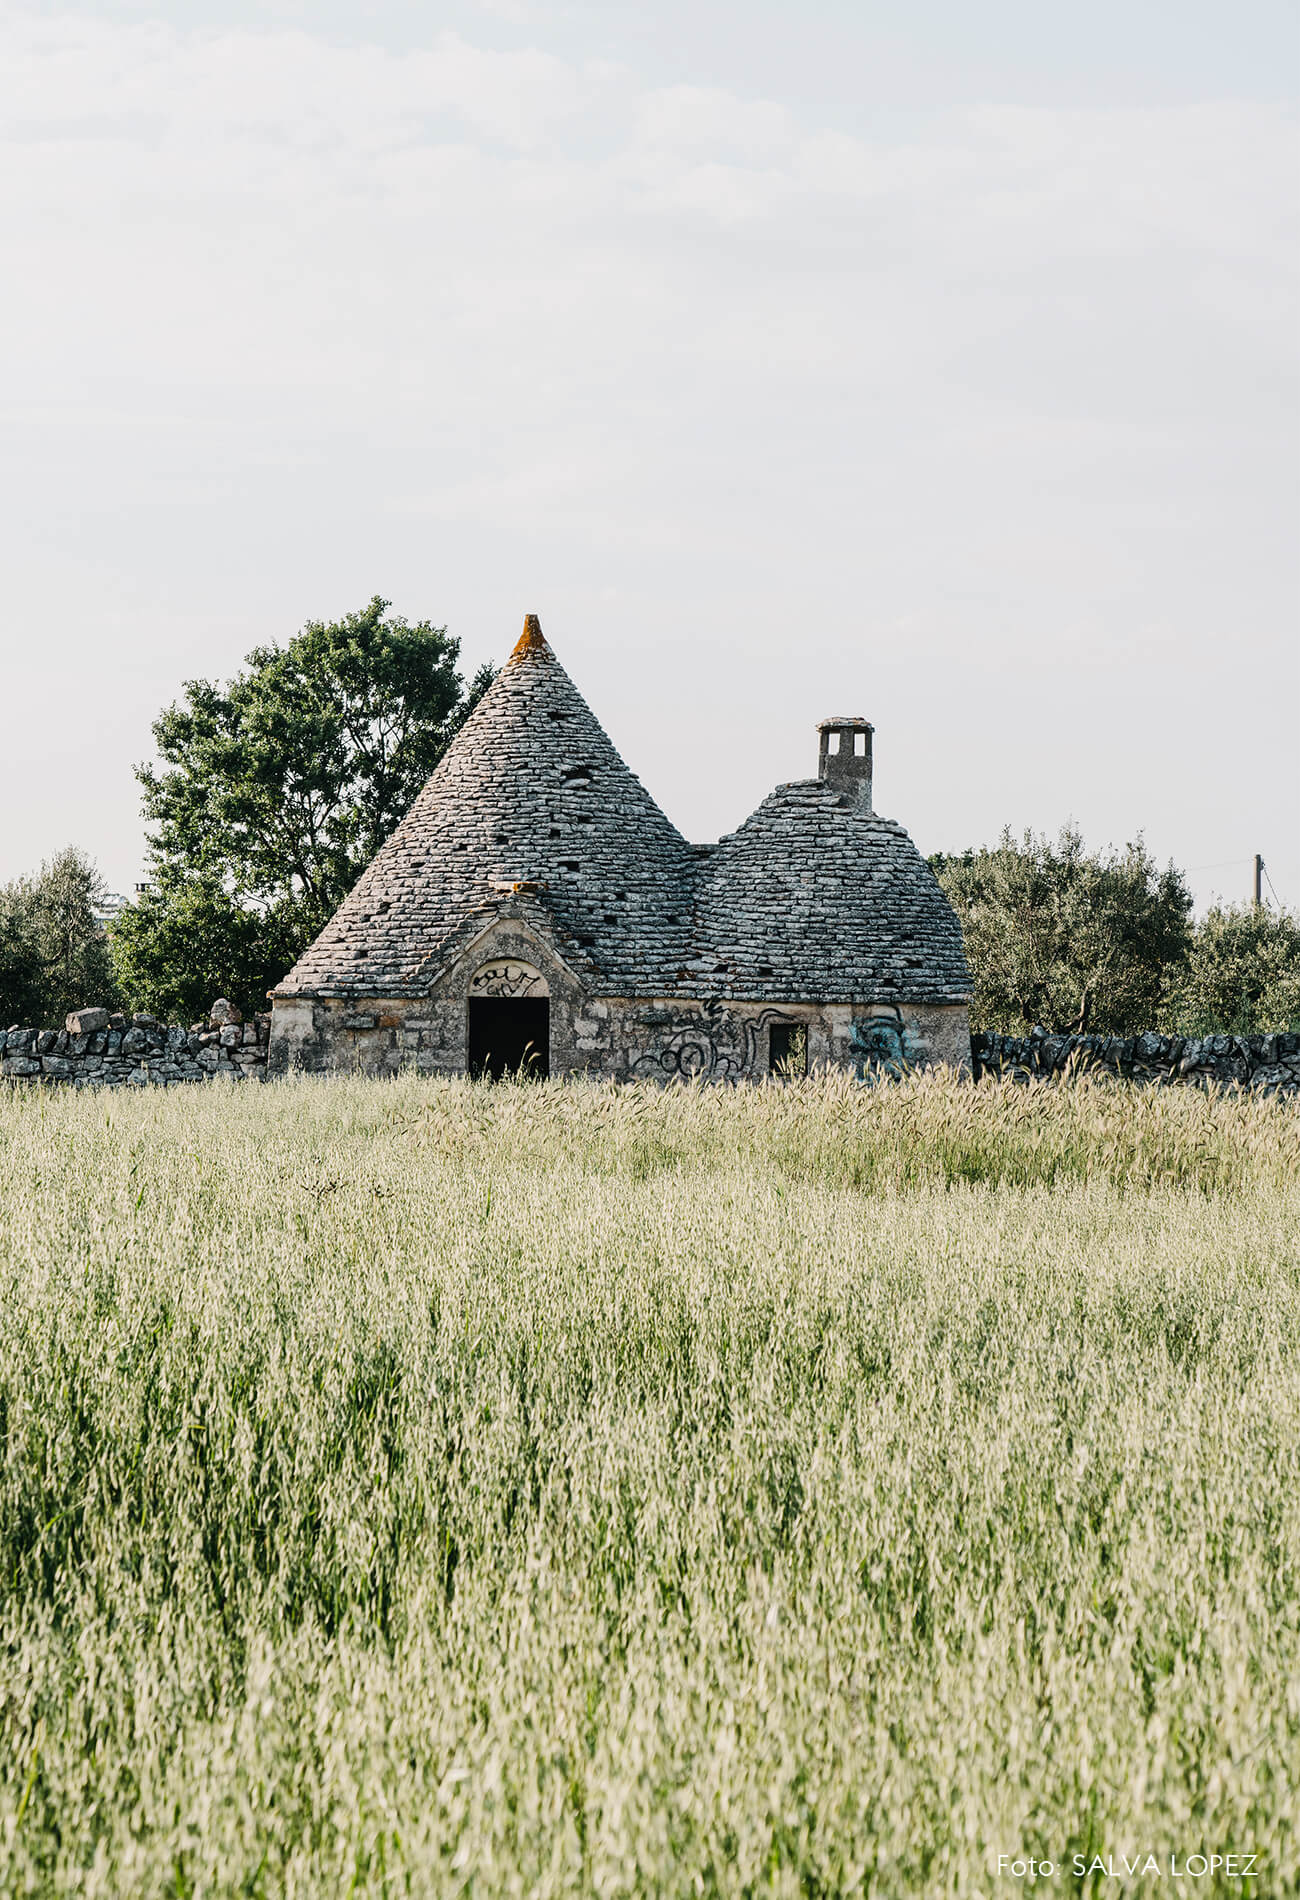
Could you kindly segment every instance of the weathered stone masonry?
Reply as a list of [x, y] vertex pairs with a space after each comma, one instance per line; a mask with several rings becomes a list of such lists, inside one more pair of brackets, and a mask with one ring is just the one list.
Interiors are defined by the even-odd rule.
[[[12, 1027], [0, 1039], [0, 1075], [15, 1082], [83, 1087], [166, 1086], [218, 1079], [259, 1081], [265, 1079], [269, 1016], [242, 1024], [223, 1017], [187, 1029], [146, 1016], [112, 1016], [102, 1010], [77, 1012], [63, 1032]], [[978, 1033], [969, 1039], [974, 1074], [1020, 1082], [1055, 1079], [1072, 1072], [1091, 1072], [1145, 1084], [1237, 1087], [1267, 1094], [1300, 1094], [1300, 1034], [1182, 1038], [1149, 1033], [1135, 1039], [1045, 1034], [1021, 1038]], [[629, 1045], [628, 1074], [662, 1081], [699, 1075], [728, 1080], [753, 1062], [764, 1028], [761, 1012], [723, 1021], [705, 1010], [694, 1024], [670, 1003], [639, 1006], [643, 1040], [653, 1042], [666, 1019], [674, 1033], [649, 1056]], [[400, 1066], [445, 1073], [447, 1022], [429, 1014], [408, 1014], [409, 1003], [379, 1004], [369, 1012], [353, 1013], [346, 1026], [355, 1038], [357, 1068], [379, 1074], [395, 1066], [390, 1051], [401, 1050]], [[578, 1050], [601, 1049], [608, 1007], [597, 1001], [572, 1024]], [[810, 1036], [809, 1061], [854, 1060], [851, 1033], [839, 1050]], [[893, 1067], [887, 1046], [873, 1053], [876, 1072]], [[81, 1021], [101, 1015], [108, 1021], [94, 1032], [78, 1027]], [[509, 966], [504, 979], [516, 983], [524, 972]], [[768, 1025], [786, 1013], [767, 1011]]]
[[862, 718], [821, 722], [817, 778], [778, 786], [739, 830], [712, 846], [688, 845], [621, 760], [530, 618], [510, 660], [405, 818], [328, 925], [273, 994], [273, 1014], [245, 1025], [226, 1001], [190, 1029], [96, 1009], [73, 1013], [62, 1032], [15, 1028], [0, 1036], [0, 1073], [16, 1081], [102, 1087], [262, 1077], [296, 1071], [457, 1075], [482, 1067], [637, 1080], [738, 1080], [828, 1066], [867, 1075], [935, 1064], [1022, 1080], [1086, 1067], [1143, 1081], [1233, 1084], [1287, 1094], [1300, 1087], [1300, 1037], [1137, 1038], [968, 1036], [969, 978], [955, 915], [905, 831], [872, 810], [872, 727]]
[[244, 1023], [238, 1011], [222, 999], [215, 1004], [208, 1020], [188, 1027], [167, 1025], [147, 1013], [127, 1016], [96, 1007], [72, 1013], [60, 1031], [13, 1027], [0, 1034], [0, 1075], [15, 1081], [58, 1083], [84, 1087], [165, 1085], [204, 1081], [219, 1077], [260, 1080], [265, 1077], [270, 1018], [266, 1014]]
[[969, 979], [955, 915], [905, 831], [871, 809], [871, 727], [860, 718], [823, 721], [817, 778], [778, 787], [739, 831], [714, 846], [692, 846], [676, 831], [614, 749], [530, 616], [515, 652], [411, 809], [338, 912], [274, 993], [270, 1069], [461, 1072], [476, 1066], [475, 1029], [491, 1017], [504, 1037], [509, 1013], [538, 1026], [528, 1046], [550, 1073], [669, 1080], [681, 1075], [733, 1080], [765, 1074], [778, 1061], [852, 1068], [944, 1062], [967, 1068]]
[[1300, 1090], [1300, 1034], [1182, 1037], [1150, 1033], [1128, 1038], [1078, 1035], [1051, 1035], [1044, 1031], [1020, 1038], [979, 1032], [971, 1037], [975, 1076], [990, 1075], [1024, 1082], [1083, 1070], [1156, 1085], [1181, 1084], [1247, 1087], [1263, 1094], [1289, 1094]]

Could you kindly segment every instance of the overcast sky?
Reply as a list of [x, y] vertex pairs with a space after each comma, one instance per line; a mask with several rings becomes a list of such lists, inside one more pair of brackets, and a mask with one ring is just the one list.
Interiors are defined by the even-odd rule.
[[0, 880], [73, 840], [129, 891], [145, 852], [132, 764], [151, 755], [150, 722], [192, 676], [228, 678], [251, 647], [384, 596], [460, 636], [466, 666], [503, 658], [532, 611], [611, 736], [679, 827], [700, 841], [737, 826], [774, 782], [815, 772], [815, 721], [842, 712], [876, 723], [876, 802], [930, 852], [1075, 819], [1093, 844], [1135, 835], [1190, 869], [1197, 896], [1245, 896], [1258, 849], [1283, 900], [1300, 906], [1296, 80], [1300, 15], [1289, 0], [878, 0], [509, 0], [59, 5], [1, 8], [3, 670], [0, 674]]

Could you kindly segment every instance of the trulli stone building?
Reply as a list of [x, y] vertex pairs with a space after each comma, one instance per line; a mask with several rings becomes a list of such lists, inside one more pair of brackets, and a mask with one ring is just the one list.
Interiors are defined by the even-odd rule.
[[739, 830], [712, 847], [687, 844], [621, 759], [530, 616], [510, 658], [404, 818], [335, 915], [272, 996], [270, 1068], [382, 1073], [409, 1066], [440, 1074], [513, 1070], [664, 1080], [695, 1075], [731, 1080], [828, 1064], [841, 1067], [969, 1062], [969, 980], [958, 923], [930, 870], [901, 827], [871, 810], [871, 726], [859, 718], [821, 724], [817, 778], [778, 786]]

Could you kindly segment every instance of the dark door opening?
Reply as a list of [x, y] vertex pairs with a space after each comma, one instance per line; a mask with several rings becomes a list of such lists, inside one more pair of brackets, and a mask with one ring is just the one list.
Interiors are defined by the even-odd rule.
[[522, 1069], [529, 1078], [545, 1078], [549, 1073], [549, 999], [481, 997], [469, 999], [469, 1068], [471, 1075], [497, 1080]]

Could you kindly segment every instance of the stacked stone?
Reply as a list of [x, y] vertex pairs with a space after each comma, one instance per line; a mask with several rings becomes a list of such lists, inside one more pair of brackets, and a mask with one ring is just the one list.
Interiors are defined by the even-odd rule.
[[957, 918], [928, 866], [898, 822], [879, 817], [824, 780], [808, 780], [778, 785], [739, 831], [722, 840], [701, 864], [696, 954], [679, 994], [752, 1000], [966, 1004], [972, 991]]
[[1148, 1033], [1130, 1038], [1089, 1035], [1054, 1035], [1037, 1028], [1024, 1038], [979, 1032], [971, 1036], [974, 1074], [989, 1074], [1022, 1081], [1083, 1069], [1161, 1085], [1180, 1083], [1234, 1085], [1270, 1095], [1300, 1091], [1300, 1033], [1249, 1036], [1214, 1035], [1197, 1039]]
[[536, 896], [562, 953], [590, 973], [595, 994], [663, 994], [690, 955], [695, 854], [622, 760], [530, 617], [511, 657], [405, 817], [329, 924], [276, 991], [279, 996], [420, 996], [467, 929], [487, 923], [504, 897], [517, 889]]
[[286, 998], [418, 997], [429, 993], [442, 967], [513, 896], [530, 898], [547, 933], [590, 996], [779, 1002], [966, 1004], [971, 988], [957, 920], [932, 874], [900, 825], [877, 817], [838, 787], [815, 779], [777, 788], [742, 829], [716, 847], [688, 846], [621, 759], [530, 617], [516, 649], [404, 819], [331, 921], [275, 993]]
[[245, 1023], [237, 1007], [219, 998], [205, 1020], [188, 1027], [165, 1024], [150, 1014], [121, 1015], [97, 1007], [69, 1013], [62, 1031], [12, 1027], [4, 1034], [0, 1076], [17, 1080], [69, 1084], [79, 1087], [168, 1085], [201, 1081], [223, 1075], [233, 1080], [261, 1080], [265, 1077], [270, 1017], [262, 1014]]

